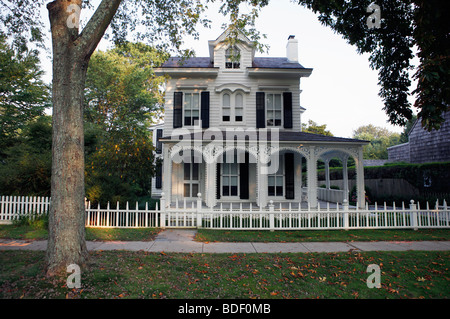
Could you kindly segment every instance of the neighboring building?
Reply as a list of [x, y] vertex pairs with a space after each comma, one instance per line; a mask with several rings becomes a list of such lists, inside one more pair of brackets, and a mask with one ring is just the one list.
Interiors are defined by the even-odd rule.
[[[163, 191], [168, 206], [181, 199], [195, 200], [198, 193], [206, 206], [214, 207], [220, 203], [238, 202], [254, 203], [261, 207], [267, 206], [270, 201], [299, 203], [307, 201], [311, 207], [316, 207], [323, 191], [317, 188], [317, 160], [322, 159], [327, 163], [332, 158], [339, 157], [346, 165], [349, 155], [355, 159], [357, 169], [358, 205], [364, 207], [364, 179], [362, 155], [362, 148], [366, 141], [305, 133], [301, 131], [301, 116], [305, 110], [300, 103], [300, 80], [311, 75], [312, 69], [303, 67], [298, 60], [298, 43], [294, 36], [289, 36], [286, 57], [258, 58], [250, 40], [241, 34], [236, 45], [230, 47], [226, 42], [226, 30], [218, 39], [209, 42], [210, 56], [191, 58], [183, 61], [179, 58], [171, 58], [160, 68], [155, 70], [157, 75], [168, 75], [165, 99], [165, 123], [154, 128], [154, 140], [163, 163], [153, 181], [153, 197], [159, 197]], [[307, 167], [307, 184], [302, 183], [302, 161], [303, 157]], [[348, 196], [348, 188], [342, 191], [340, 202]]]
[[388, 154], [389, 162], [403, 162], [416, 163], [441, 162], [450, 161], [450, 112], [445, 112], [444, 117], [445, 121], [439, 130], [435, 130], [428, 132], [421, 127], [420, 120], [417, 120], [410, 131], [409, 136], [409, 142], [388, 148]]

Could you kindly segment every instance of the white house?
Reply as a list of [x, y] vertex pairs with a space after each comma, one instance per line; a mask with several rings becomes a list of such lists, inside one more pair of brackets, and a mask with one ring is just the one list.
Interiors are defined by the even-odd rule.
[[[210, 57], [196, 57], [183, 60], [175, 57], [170, 59], [155, 72], [159, 75], [167, 75], [165, 102], [165, 122], [154, 127], [154, 143], [157, 149], [157, 157], [163, 160], [153, 181], [152, 195], [157, 198], [164, 192], [167, 206], [178, 200], [194, 200], [200, 192], [204, 206], [211, 207], [227, 202], [253, 203], [261, 207], [267, 206], [270, 200], [276, 202], [309, 203], [310, 207], [317, 207], [319, 199], [340, 202], [348, 198], [348, 187], [339, 191], [329, 189], [329, 178], [326, 190], [317, 186], [317, 160], [325, 160], [327, 170], [330, 158], [342, 159], [345, 179], [348, 157], [353, 157], [356, 162], [358, 206], [365, 206], [362, 148], [367, 142], [353, 139], [324, 136], [302, 132], [301, 117], [305, 110], [301, 105], [301, 79], [311, 76], [312, 69], [303, 67], [298, 60], [298, 42], [293, 35], [287, 40], [286, 57], [255, 57], [255, 50], [250, 40], [241, 33], [235, 45], [230, 46], [226, 40], [227, 30], [215, 40], [209, 42]], [[306, 165], [306, 182], [302, 180], [302, 160]]]

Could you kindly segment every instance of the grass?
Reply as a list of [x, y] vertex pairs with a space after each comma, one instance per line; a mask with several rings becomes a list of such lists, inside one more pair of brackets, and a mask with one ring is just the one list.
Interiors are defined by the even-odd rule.
[[[86, 228], [86, 240], [91, 241], [152, 241], [160, 231], [160, 229], [152, 228], [138, 228], [134, 229], [116, 228]], [[39, 226], [31, 225], [0, 225], [0, 238], [19, 240], [46, 240], [48, 237], [48, 233], [47, 229]]]
[[[420, 251], [398, 252], [330, 253], [249, 254], [180, 254], [115, 251], [101, 251], [91, 252], [88, 269], [83, 270], [81, 274], [81, 289], [68, 289], [65, 278], [51, 282], [43, 276], [44, 252], [32, 251], [0, 251], [0, 298], [5, 299], [13, 298], [38, 299], [48, 298], [55, 299], [59, 298], [94, 299], [100, 298], [113, 299], [141, 298], [148, 299], [228, 299], [232, 298], [255, 299], [283, 299], [304, 298], [349, 299], [420, 298], [431, 299], [450, 297], [450, 290], [448, 274], [450, 252], [426, 252]], [[366, 282], [370, 274], [366, 272], [369, 264], [378, 264], [381, 269], [381, 288], [368, 288]]]
[[196, 235], [196, 240], [204, 242], [288, 242], [347, 241], [389, 241], [396, 240], [400, 241], [437, 240], [450, 240], [450, 230], [446, 229], [424, 229], [416, 231], [412, 230], [351, 230], [347, 231], [343, 230], [330, 230], [316, 231], [312, 230], [300, 231], [236, 231], [199, 229]]

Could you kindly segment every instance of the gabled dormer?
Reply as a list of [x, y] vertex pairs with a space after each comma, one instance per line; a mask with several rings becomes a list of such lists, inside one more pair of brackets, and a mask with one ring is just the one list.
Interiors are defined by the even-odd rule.
[[230, 40], [230, 35], [231, 29], [229, 28], [221, 34], [216, 40], [209, 41], [210, 60], [213, 66], [222, 70], [235, 71], [245, 71], [247, 68], [252, 66], [255, 53], [254, 45], [242, 32], [238, 31], [238, 36]]

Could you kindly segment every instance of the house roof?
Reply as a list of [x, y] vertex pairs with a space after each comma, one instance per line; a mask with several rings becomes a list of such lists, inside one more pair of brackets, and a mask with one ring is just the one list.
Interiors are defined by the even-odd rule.
[[[296, 62], [289, 62], [288, 58], [278, 57], [255, 57], [253, 61], [252, 67], [255, 68], [287, 69], [305, 69], [302, 65]], [[181, 57], [172, 57], [160, 67], [162, 68], [214, 68], [213, 63], [209, 57], [198, 57], [188, 58], [183, 61]]]
[[[285, 131], [280, 130], [278, 133], [278, 140], [281, 142], [296, 142], [300, 143], [305, 142], [332, 143], [348, 143], [365, 144], [370, 143], [367, 141], [356, 139], [328, 136], [303, 132]], [[221, 130], [221, 136], [223, 140], [227, 140], [227, 135], [229, 139], [246, 140], [246, 136], [251, 141], [253, 137], [257, 140], [271, 140], [271, 135], [270, 131], [267, 131], [267, 135], [261, 135], [259, 129], [251, 130], [246, 130], [242, 129], [242, 131], [232, 129], [230, 130]], [[211, 129], [211, 132], [206, 135], [202, 135], [202, 140], [206, 141], [220, 140], [220, 133]], [[165, 137], [161, 138], [161, 141], [179, 141], [181, 136], [173, 136], [169, 137]], [[194, 140], [199, 137], [194, 133], [191, 133], [189, 139]], [[186, 133], [181, 140], [185, 140]], [[254, 131], [255, 136], [252, 135]]]

